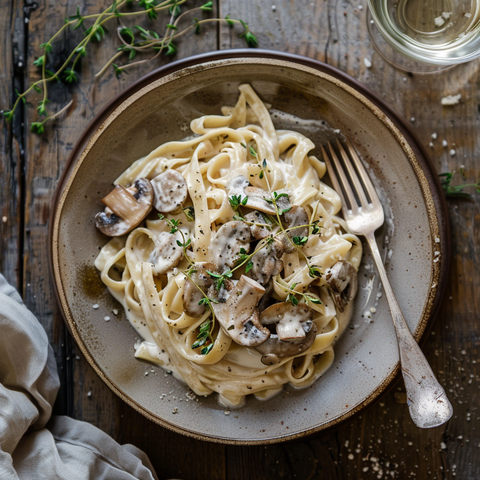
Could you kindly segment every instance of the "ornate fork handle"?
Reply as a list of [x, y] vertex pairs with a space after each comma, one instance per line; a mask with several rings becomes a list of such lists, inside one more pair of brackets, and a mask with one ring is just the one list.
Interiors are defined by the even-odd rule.
[[373, 232], [364, 234], [370, 246], [377, 267], [390, 309], [397, 337], [402, 371], [406, 389], [408, 405], [412, 419], [417, 426], [423, 428], [429, 428], [441, 425], [451, 418], [453, 410], [444, 390], [437, 380], [427, 360], [410, 331], [399, 306], [387, 276]]

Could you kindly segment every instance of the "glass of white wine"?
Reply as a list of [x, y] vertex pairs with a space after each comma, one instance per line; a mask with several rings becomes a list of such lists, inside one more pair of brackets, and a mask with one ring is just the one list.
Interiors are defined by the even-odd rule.
[[368, 23], [369, 31], [376, 49], [387, 61], [404, 70], [415, 72], [435, 72], [456, 64], [467, 62], [480, 57], [480, 1], [476, 0], [368, 0], [369, 10]]

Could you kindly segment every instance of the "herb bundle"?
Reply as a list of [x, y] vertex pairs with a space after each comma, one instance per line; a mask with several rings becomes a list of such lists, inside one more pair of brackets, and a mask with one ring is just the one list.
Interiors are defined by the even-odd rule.
[[[188, 9], [182, 12], [182, 5], [186, 4], [188, 0], [113, 0], [111, 4], [100, 13], [84, 15], [78, 5], [75, 14], [66, 18], [65, 23], [49, 40], [40, 45], [41, 55], [32, 63], [40, 69], [41, 78], [30, 85], [23, 93], [17, 92], [17, 97], [11, 109], [3, 112], [6, 121], [10, 122], [21, 104], [26, 105], [26, 97], [34, 93], [41, 95], [37, 108], [40, 119], [31, 123], [31, 131], [38, 134], [44, 133], [45, 124], [61, 115], [72, 103], [72, 101], [55, 113], [48, 112], [47, 105], [49, 101], [49, 88], [53, 81], [71, 84], [78, 81], [79, 64], [86, 55], [92, 43], [101, 43], [109, 32], [106, 27], [107, 23], [116, 23], [116, 32], [120, 43], [117, 50], [95, 76], [99, 77], [111, 67], [118, 76], [135, 66], [153, 60], [163, 54], [173, 56], [177, 51], [176, 40], [190, 31], [199, 34], [203, 24], [224, 22], [231, 26], [240, 25], [243, 30], [240, 35], [250, 47], [257, 47], [258, 41], [246, 23], [240, 19], [232, 19], [229, 14], [224, 18], [199, 18], [195, 16], [213, 11], [213, 1], [208, 2], [199, 7]], [[66, 57], [62, 64], [56, 70], [50, 70], [50, 58], [54, 50], [55, 41], [60, 39], [63, 32], [70, 30], [83, 30], [83, 38]], [[161, 33], [137, 25], [129, 26], [123, 23], [129, 20], [135, 20], [142, 17], [146, 17], [153, 22], [159, 21], [159, 14], [166, 14], [167, 23]], [[127, 57], [127, 63], [119, 64], [121, 57]], [[137, 59], [141, 55], [147, 58]]]

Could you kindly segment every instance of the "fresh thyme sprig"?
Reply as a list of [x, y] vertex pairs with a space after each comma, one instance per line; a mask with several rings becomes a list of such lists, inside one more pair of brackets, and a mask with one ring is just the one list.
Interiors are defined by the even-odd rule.
[[[208, 317], [199, 327], [199, 333], [196, 338], [196, 340], [191, 346], [192, 349], [196, 349], [202, 346], [201, 353], [203, 355], [207, 355], [213, 347], [214, 343], [212, 336], [213, 327], [214, 323], [212, 317]], [[205, 345], [209, 339], [211, 343], [209, 345]], [[201, 302], [206, 299], [205, 298], [201, 300]], [[209, 304], [205, 302], [201, 304]]]
[[[162, 54], [175, 55], [177, 48], [173, 42], [191, 30], [200, 33], [200, 26], [209, 23], [226, 23], [231, 27], [240, 24], [244, 29], [240, 35], [250, 47], [256, 47], [258, 42], [248, 25], [240, 19], [232, 19], [229, 14], [224, 18], [210, 18], [200, 19], [194, 16], [190, 23], [185, 22], [186, 17], [191, 17], [193, 13], [212, 12], [214, 3], [210, 1], [199, 7], [188, 9], [182, 13], [180, 7], [188, 2], [186, 0], [114, 0], [107, 8], [99, 13], [83, 16], [80, 6], [76, 7], [76, 13], [67, 17], [63, 26], [47, 41], [40, 45], [41, 55], [32, 63], [41, 70], [41, 78], [33, 83], [22, 93], [17, 92], [17, 97], [11, 109], [2, 112], [6, 121], [11, 123], [15, 113], [21, 104], [25, 104], [26, 97], [35, 92], [42, 95], [37, 108], [39, 116], [46, 118], [30, 123], [31, 131], [38, 134], [45, 133], [45, 123], [58, 117], [70, 106], [72, 101], [55, 113], [49, 113], [47, 105], [50, 101], [48, 97], [49, 84], [54, 81], [62, 81], [69, 84], [79, 81], [78, 64], [86, 56], [91, 43], [102, 42], [108, 33], [105, 24], [113, 20], [119, 22], [146, 16], [151, 21], [157, 21], [160, 12], [169, 15], [163, 34], [137, 25], [132, 26], [120, 25], [116, 30], [120, 43], [117, 51], [95, 76], [101, 76], [109, 67], [113, 68], [116, 75], [123, 73], [126, 69], [142, 63], [151, 61]], [[63, 38], [63, 32], [70, 30], [82, 29], [84, 36], [66, 57], [59, 67], [54, 72], [48, 69], [50, 57], [53, 53], [55, 41]], [[154, 56], [134, 61], [138, 53], [152, 52]], [[116, 62], [125, 54], [128, 58], [127, 63], [120, 65]]]
[[237, 212], [241, 206], [243, 206], [247, 205], [248, 201], [248, 196], [245, 196], [243, 199], [241, 195], [233, 195], [229, 197], [229, 201], [230, 205], [235, 212]]
[[158, 218], [161, 220], [165, 220], [171, 228], [169, 234], [181, 233], [180, 234], [182, 238], [182, 243], [180, 240], [176, 240], [177, 245], [183, 248], [183, 253], [185, 258], [186, 258], [190, 265], [194, 265], [194, 262], [188, 257], [187, 253], [187, 249], [192, 246], [191, 238], [186, 238], [184, 232], [178, 227], [183, 223], [179, 220], [166, 218], [163, 214], [158, 214]]
[[322, 302], [318, 298], [308, 294], [308, 293], [299, 292], [294, 290], [298, 283], [293, 283], [288, 289], [288, 294], [285, 302], [290, 302], [294, 306], [298, 305], [299, 301], [295, 295], [301, 295], [308, 306], [308, 303], [321, 304]]
[[[452, 198], [461, 198], [468, 199], [472, 198], [472, 195], [463, 191], [466, 187], [474, 187], [477, 193], [480, 193], [480, 180], [475, 183], [468, 183], [455, 186], [451, 185], [452, 181], [454, 177], [454, 173], [447, 172], [439, 174], [441, 185], [447, 197]], [[460, 172], [464, 180], [465, 176], [464, 168], [460, 168]]]
[[226, 285], [225, 284], [226, 280], [232, 278], [233, 274], [232, 270], [228, 268], [222, 273], [221, 274], [216, 272], [207, 271], [207, 272], [211, 277], [216, 279], [215, 284], [217, 290], [221, 290], [219, 289]]

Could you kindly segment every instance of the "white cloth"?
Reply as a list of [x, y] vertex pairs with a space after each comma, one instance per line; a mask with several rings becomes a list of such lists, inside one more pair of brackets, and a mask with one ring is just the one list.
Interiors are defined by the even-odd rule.
[[120, 445], [102, 431], [90, 424], [62, 416], [51, 416], [52, 409], [59, 387], [59, 380], [53, 353], [45, 332], [36, 318], [25, 306], [16, 290], [7, 283], [0, 273], [0, 480], [93, 480], [158, 480], [146, 455], [132, 445]]

